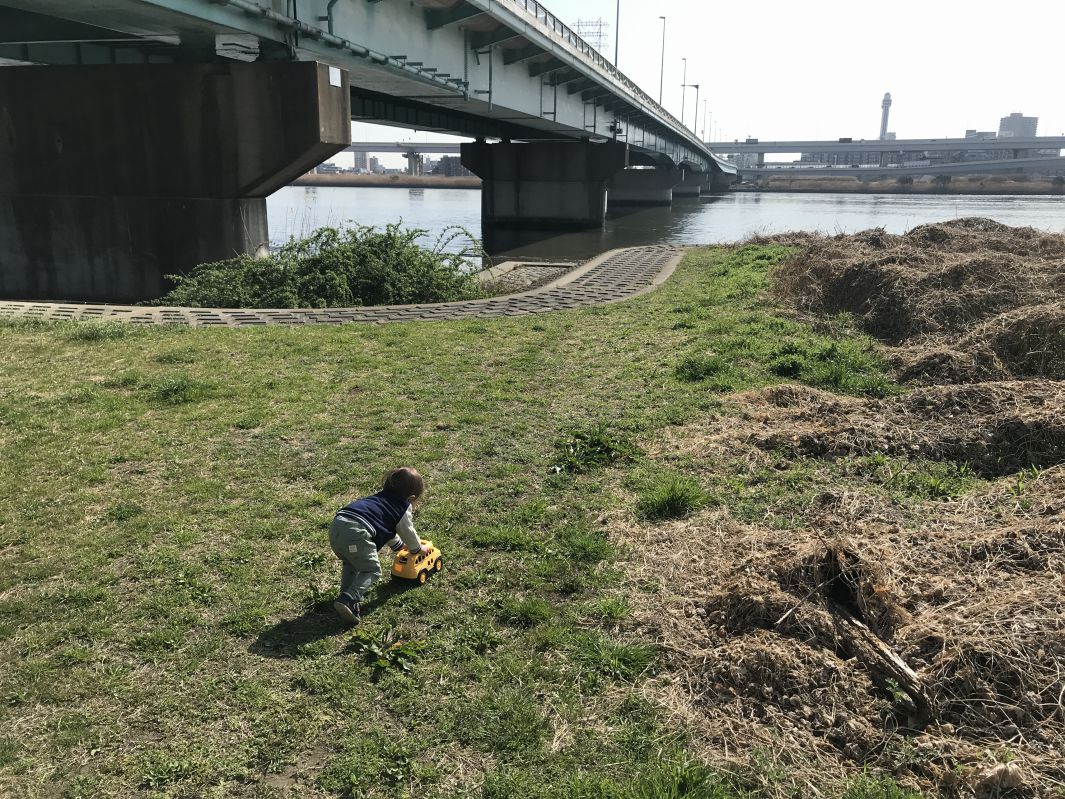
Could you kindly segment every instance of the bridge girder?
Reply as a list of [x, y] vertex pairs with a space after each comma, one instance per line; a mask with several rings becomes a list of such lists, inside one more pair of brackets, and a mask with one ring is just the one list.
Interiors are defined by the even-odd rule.
[[[454, 120], [456, 133], [511, 131], [527, 137], [609, 138], [623, 134], [618, 128], [646, 128], [643, 138], [665, 147], [658, 139], [671, 139], [673, 152], [709, 162], [713, 157], [689, 131], [538, 3], [502, 3], [495, 0], [414, 0], [410, 3], [369, 0], [299, 0], [299, 20], [282, 8], [292, 7], [276, 0], [112, 0], [94, 5], [79, 0], [0, 0], [0, 11], [42, 15], [49, 24], [83, 26], [72, 34], [85, 40], [69, 44], [0, 42], [0, 56], [28, 62], [79, 63], [92, 60], [102, 62], [223, 61], [215, 36], [238, 34], [258, 41], [259, 57], [265, 60], [311, 59], [345, 68], [367, 97], [392, 96], [391, 117], [410, 119], [430, 116], [439, 130], [442, 121]], [[0, 39], [31, 38], [0, 22]], [[588, 101], [605, 111], [588, 119], [585, 115]], [[423, 103], [440, 109], [434, 114], [408, 104]], [[567, 91], [550, 93], [550, 84], [567, 85]], [[100, 30], [102, 26], [110, 43], [97, 42]]]
[[496, 30], [489, 32], [474, 32], [470, 34], [469, 41], [471, 49], [476, 50], [480, 50], [489, 47], [502, 45], [514, 41], [524, 39], [523, 35], [504, 26], [500, 26]]
[[463, 2], [449, 9], [426, 9], [425, 14], [426, 25], [429, 30], [435, 30], [462, 22], [472, 18], [481, 16], [486, 12], [476, 7]]
[[544, 48], [531, 44], [525, 47], [504, 52], [503, 59], [504, 66], [521, 63], [546, 55]]

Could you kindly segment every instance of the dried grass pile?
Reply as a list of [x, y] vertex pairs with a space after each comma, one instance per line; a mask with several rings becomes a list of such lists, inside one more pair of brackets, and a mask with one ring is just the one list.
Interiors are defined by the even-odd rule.
[[783, 451], [794, 457], [836, 458], [876, 454], [966, 463], [985, 476], [1002, 476], [1031, 467], [1044, 468], [1065, 462], [1065, 384], [1058, 381], [1035, 380], [924, 387], [894, 398], [871, 400], [839, 396], [807, 387], [790, 385], [775, 387], [747, 397], [743, 412], [754, 422], [746, 442], [770, 452]]
[[[1051, 796], [1065, 785], [1065, 480], [1065, 466], [1055, 466], [1032, 478], [1019, 497], [1015, 475], [998, 478], [962, 500], [900, 505], [859, 485], [825, 492], [806, 510], [802, 529], [782, 531], [765, 525], [739, 523], [719, 508], [688, 520], [654, 528], [637, 528], [619, 517], [613, 534], [631, 543], [633, 579], [658, 591], [660, 598], [637, 611], [639, 625], [667, 652], [668, 670], [651, 691], [695, 733], [706, 758], [771, 791], [816, 794], [871, 770], [888, 774], [910, 787], [945, 796], [998, 795], [989, 787], [1005, 776], [1016, 783], [1017, 796]], [[677, 447], [697, 447], [710, 462], [765, 464], [780, 456], [759, 449], [758, 431], [788, 432], [786, 412], [770, 422], [753, 417], [699, 430], [697, 439], [676, 441]], [[889, 661], [892, 652], [917, 677], [909, 686]], [[867, 634], [857, 634], [847, 618], [863, 621]], [[1010, 762], [1009, 776], [994, 770]]]
[[[769, 505], [761, 519], [741, 523], [729, 513], [730, 498], [684, 521], [643, 527], [619, 511], [612, 534], [628, 544], [632, 582], [657, 596], [637, 606], [636, 621], [667, 652], [668, 668], [647, 689], [692, 731], [706, 759], [777, 795], [833, 795], [849, 779], [877, 772], [935, 796], [1065, 796], [1065, 390], [1059, 293], [1065, 286], [1065, 238], [978, 220], [963, 220], [892, 236], [876, 230], [857, 236], [813, 240], [778, 276], [778, 290], [810, 314], [855, 313], [869, 331], [942, 368], [916, 372], [937, 380], [895, 397], [863, 400], [790, 384], [733, 396], [733, 411], [673, 432], [648, 448], [654, 458], [692, 463], [707, 483], [720, 476], [781, 474], [800, 464], [814, 498], [786, 516]], [[971, 466], [975, 487], [957, 499], [895, 494], [859, 468], [861, 458], [913, 465], [944, 461]]]
[[986, 219], [970, 218], [918, 227], [903, 235], [891, 235], [880, 229], [833, 237], [805, 237], [789, 242], [802, 248], [774, 274], [776, 295], [803, 312], [819, 315], [853, 314], [867, 333], [895, 347], [898, 367], [903, 379], [933, 383], [977, 382], [982, 380], [1033, 377], [1065, 378], [1065, 235], [1011, 227]]

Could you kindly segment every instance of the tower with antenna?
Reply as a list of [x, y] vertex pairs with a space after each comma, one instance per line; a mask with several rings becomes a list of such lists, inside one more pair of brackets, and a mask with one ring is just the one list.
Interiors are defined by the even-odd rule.
[[892, 104], [892, 100], [890, 92], [884, 94], [882, 105], [882, 116], [879, 140], [886, 140], [888, 137], [888, 130], [890, 109]]

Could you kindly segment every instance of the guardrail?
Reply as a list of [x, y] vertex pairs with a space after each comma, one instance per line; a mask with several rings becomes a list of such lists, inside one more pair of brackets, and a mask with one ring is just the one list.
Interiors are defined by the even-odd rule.
[[579, 36], [569, 27], [536, 0], [510, 0], [510, 2], [531, 16], [551, 33], [560, 37], [595, 67], [609, 74], [613, 79], [657, 114], [667, 120], [695, 142], [703, 149], [709, 151], [705, 144], [699, 140], [694, 131], [690, 130], [636, 84], [621, 72], [593, 46]]

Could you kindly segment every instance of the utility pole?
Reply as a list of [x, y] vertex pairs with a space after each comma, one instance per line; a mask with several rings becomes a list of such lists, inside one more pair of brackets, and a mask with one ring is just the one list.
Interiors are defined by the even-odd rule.
[[664, 83], [664, 58], [666, 34], [666, 17], [661, 15], [659, 17], [662, 21], [662, 51], [660, 71], [660, 84], [659, 105], [662, 106]]
[[682, 57], [683, 66], [682, 85], [682, 97], [681, 120], [683, 127], [685, 116], [685, 112], [686, 90], [687, 86], [686, 81], [686, 75], [687, 59]]
[[695, 108], [693, 119], [693, 132], [697, 132], [698, 122], [698, 106], [699, 100], [700, 84], [693, 84], [696, 89]]
[[620, 23], [620, 4], [621, 0], [617, 0], [615, 24], [615, 49], [614, 66], [618, 68], [619, 41]]

